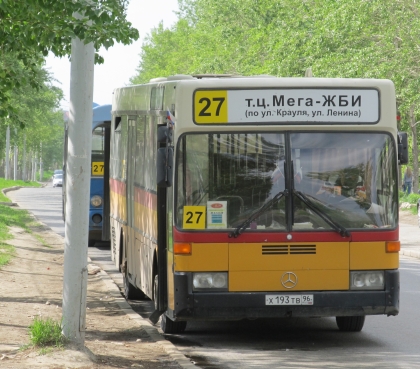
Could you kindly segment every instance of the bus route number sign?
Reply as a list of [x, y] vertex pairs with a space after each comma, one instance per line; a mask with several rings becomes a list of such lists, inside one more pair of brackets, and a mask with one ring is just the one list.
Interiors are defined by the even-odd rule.
[[104, 174], [104, 162], [92, 162], [91, 166], [92, 170], [92, 173], [90, 173], [94, 176], [103, 176]]
[[223, 124], [228, 122], [227, 95], [227, 90], [197, 90], [194, 97], [195, 122], [203, 124], [208, 123], [221, 123]]
[[183, 229], [205, 229], [206, 221], [206, 206], [184, 206], [183, 211]]

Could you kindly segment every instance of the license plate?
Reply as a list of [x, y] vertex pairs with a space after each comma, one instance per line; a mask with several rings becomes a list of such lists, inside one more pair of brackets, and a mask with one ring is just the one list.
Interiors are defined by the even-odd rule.
[[266, 295], [265, 298], [265, 305], [312, 305], [314, 304], [313, 295], [311, 294], [304, 294], [300, 295]]

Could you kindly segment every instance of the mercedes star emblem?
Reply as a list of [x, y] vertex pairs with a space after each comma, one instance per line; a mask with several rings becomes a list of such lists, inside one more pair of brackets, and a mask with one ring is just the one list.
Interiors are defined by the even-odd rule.
[[289, 289], [293, 288], [297, 285], [298, 279], [296, 275], [292, 272], [287, 272], [283, 274], [281, 278], [281, 282], [284, 287], [284, 288]]

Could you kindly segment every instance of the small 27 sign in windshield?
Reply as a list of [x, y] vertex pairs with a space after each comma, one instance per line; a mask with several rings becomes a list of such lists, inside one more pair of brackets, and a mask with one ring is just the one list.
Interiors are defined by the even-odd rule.
[[194, 94], [194, 123], [199, 124], [253, 124], [258, 123], [281, 124], [300, 123], [335, 124], [376, 124], [379, 120], [380, 109], [379, 100], [379, 92], [375, 89], [249, 89], [245, 90], [197, 90]]
[[104, 162], [92, 162], [92, 171], [91, 175], [96, 176], [103, 176], [104, 174]]

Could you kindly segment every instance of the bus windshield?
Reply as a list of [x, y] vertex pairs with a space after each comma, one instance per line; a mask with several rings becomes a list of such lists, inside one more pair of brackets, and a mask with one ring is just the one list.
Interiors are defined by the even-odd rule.
[[[247, 230], [296, 231], [333, 230], [337, 228], [346, 230], [395, 228], [397, 224], [398, 183], [396, 154], [391, 136], [384, 133], [324, 132], [307, 132], [253, 133], [189, 134], [182, 137], [177, 146], [176, 201], [176, 225], [181, 229], [231, 229], [246, 224]], [[206, 213], [204, 219], [191, 224], [189, 216], [196, 208]], [[276, 195], [279, 201], [269, 202]], [[286, 196], [277, 196], [282, 192]], [[253, 220], [247, 224], [247, 219]]]

